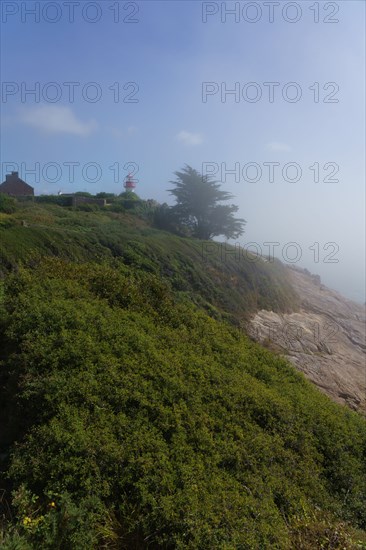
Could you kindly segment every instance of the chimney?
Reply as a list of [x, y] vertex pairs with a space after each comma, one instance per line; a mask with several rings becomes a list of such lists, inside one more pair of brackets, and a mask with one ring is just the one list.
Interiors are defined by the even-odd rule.
[[18, 179], [18, 172], [12, 171], [11, 174], [7, 174], [6, 177], [6, 181], [9, 181], [14, 179]]

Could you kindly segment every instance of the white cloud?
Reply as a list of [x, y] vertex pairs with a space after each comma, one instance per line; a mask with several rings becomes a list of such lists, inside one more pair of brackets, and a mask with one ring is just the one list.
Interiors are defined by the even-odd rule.
[[198, 145], [202, 144], [203, 140], [201, 134], [197, 134], [185, 131], [181, 131], [181, 132], [177, 134], [176, 138], [183, 143], [190, 146]]
[[97, 125], [95, 121], [91, 120], [87, 122], [83, 122], [77, 119], [71, 108], [66, 106], [44, 105], [22, 112], [20, 116], [21, 122], [44, 132], [56, 134], [64, 133], [82, 136], [88, 136], [96, 129]]
[[115, 139], [120, 139], [124, 140], [132, 137], [138, 134], [139, 130], [136, 126], [130, 126], [126, 128], [109, 127], [108, 130]]
[[271, 150], [269, 151], [280, 152], [289, 152], [291, 151], [291, 147], [288, 144], [279, 142], [271, 142], [267, 144], [267, 149]]

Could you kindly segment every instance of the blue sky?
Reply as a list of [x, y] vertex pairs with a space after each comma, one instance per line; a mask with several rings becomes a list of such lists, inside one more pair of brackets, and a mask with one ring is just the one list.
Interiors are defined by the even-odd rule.
[[[365, 5], [362, 1], [275, 3], [273, 23], [269, 22], [269, 9], [264, 2], [226, 2], [226, 11], [239, 6], [237, 15], [225, 15], [221, 2], [162, 1], [119, 2], [119, 21], [114, 22], [116, 3], [108, 0], [100, 2], [79, 2], [74, 5], [74, 22], [70, 22], [69, 9], [63, 1], [55, 2], [2, 2], [2, 24], [1, 175], [18, 166], [23, 178], [36, 187], [36, 194], [80, 190], [121, 192], [123, 179], [132, 164], [138, 167], [138, 195], [171, 203], [167, 190], [174, 171], [188, 163], [203, 172], [209, 163], [224, 187], [235, 195], [235, 200], [248, 224], [239, 244], [257, 242], [265, 254], [264, 242], [277, 242], [276, 253], [282, 258], [289, 242], [296, 242], [302, 251], [299, 264], [322, 276], [324, 282], [354, 299], [364, 302], [365, 254], [365, 152], [364, 98]], [[217, 92], [201, 101], [204, 82], [216, 83]], [[274, 181], [269, 181], [268, 164], [275, 161]], [[74, 82], [75, 97], [72, 103], [66, 82]], [[39, 84], [40, 97], [23, 94]], [[301, 168], [300, 181], [295, 181], [298, 168], [283, 168], [290, 162]], [[261, 168], [262, 177], [255, 181], [255, 174], [249, 163]], [[269, 101], [269, 82], [275, 82], [273, 103]], [[24, 10], [39, 9], [39, 21]], [[315, 261], [313, 243], [319, 243], [319, 261]], [[239, 169], [237, 177], [223, 174], [225, 170]], [[257, 102], [249, 102], [255, 92], [263, 94]], [[240, 97], [224, 93], [236, 87]], [[70, 163], [75, 163], [74, 180], [70, 176]], [[314, 170], [319, 166], [319, 182], [314, 181]], [[99, 101], [91, 102], [96, 92], [102, 93]], [[332, 181], [328, 181], [335, 167], [339, 168]], [[119, 167], [119, 179], [110, 166]], [[319, 23], [314, 22], [316, 8], [319, 12]], [[301, 99], [291, 102], [300, 89]], [[120, 91], [119, 101], [115, 103], [117, 86]], [[123, 102], [130, 97], [138, 102]], [[326, 255], [337, 249], [333, 258]], [[318, 88], [319, 102], [314, 100]]]

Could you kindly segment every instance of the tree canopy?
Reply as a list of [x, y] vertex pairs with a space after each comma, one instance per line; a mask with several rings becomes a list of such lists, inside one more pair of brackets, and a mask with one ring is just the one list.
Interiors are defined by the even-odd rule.
[[244, 231], [244, 226], [246, 222], [244, 219], [234, 218], [234, 213], [238, 211], [238, 206], [225, 204], [220, 203], [230, 200], [233, 196], [229, 192], [221, 190], [219, 182], [215, 181], [208, 175], [202, 175], [190, 166], [187, 165], [182, 171], [175, 171], [177, 180], [169, 182], [176, 186], [168, 191], [176, 197], [176, 204], [173, 208], [175, 215], [181, 224], [190, 229], [192, 236], [201, 239], [210, 239], [216, 236], [222, 235], [228, 238], [238, 238]]

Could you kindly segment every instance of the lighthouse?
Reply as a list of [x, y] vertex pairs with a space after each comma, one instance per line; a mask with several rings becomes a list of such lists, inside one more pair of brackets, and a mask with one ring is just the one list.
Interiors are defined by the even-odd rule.
[[129, 175], [125, 178], [124, 187], [127, 193], [128, 192], [134, 192], [134, 191], [136, 187], [136, 180], [134, 180], [131, 174], [127, 174]]

